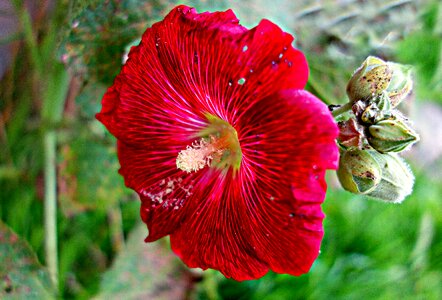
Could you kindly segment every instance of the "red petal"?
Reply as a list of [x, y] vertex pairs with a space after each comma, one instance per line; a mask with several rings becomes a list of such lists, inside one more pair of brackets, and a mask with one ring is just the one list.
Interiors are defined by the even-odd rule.
[[211, 171], [206, 173], [205, 180], [205, 188], [195, 189], [196, 193], [192, 199], [192, 208], [186, 221], [171, 236], [171, 246], [174, 251], [189, 267], [212, 268], [219, 270], [227, 277], [231, 277], [237, 280], [253, 279], [263, 276], [268, 270], [266, 262], [262, 261], [255, 253], [254, 245], [251, 243], [248, 216], [244, 214], [247, 203], [236, 194], [239, 190], [234, 188], [242, 182], [234, 181], [231, 173], [220, 173], [220, 171]]
[[213, 268], [220, 270], [225, 276], [239, 280], [252, 279], [262, 276], [269, 268], [276, 272], [297, 275], [307, 273], [318, 254], [323, 234], [322, 225], [323, 214], [320, 205], [325, 197], [326, 185], [324, 179], [325, 168], [336, 168], [338, 153], [334, 140], [339, 132], [326, 106], [319, 100], [307, 92], [298, 90], [290, 90], [275, 95], [258, 102], [238, 120], [238, 132], [243, 153], [243, 160], [238, 177], [216, 176], [202, 189], [206, 194], [193, 195], [192, 202], [195, 207], [188, 212], [194, 212], [171, 237], [172, 248], [182, 259], [185, 263], [192, 267]]
[[96, 116], [116, 137], [128, 144], [154, 144], [160, 138], [173, 144], [177, 142], [182, 146], [189, 143], [189, 138], [207, 124], [203, 114], [210, 113], [234, 124], [235, 115], [244, 110], [255, 101], [274, 93], [276, 90], [288, 88], [303, 88], [307, 80], [308, 70], [304, 54], [290, 46], [294, 38], [269, 21], [264, 20], [255, 28], [248, 30], [239, 25], [233, 11], [197, 14], [195, 10], [181, 6], [176, 8], [161, 22], [155, 24], [146, 31], [139, 46], [132, 48], [127, 62], [114, 84], [103, 97], [103, 110]]
[[[103, 98], [103, 109], [96, 117], [117, 137], [121, 170], [127, 185], [137, 191], [142, 201], [141, 216], [149, 228], [148, 242], [170, 234], [174, 251], [191, 267], [216, 268], [227, 276], [240, 280], [261, 277], [268, 269], [297, 275], [307, 271], [317, 254], [322, 236], [322, 213], [320, 207], [326, 188], [323, 176], [326, 168], [336, 168], [337, 151], [334, 139], [337, 134], [336, 127], [325, 105], [308, 93], [296, 89], [303, 88], [307, 80], [308, 68], [303, 54], [291, 46], [293, 38], [265, 19], [255, 28], [248, 30], [241, 26], [232, 12], [199, 14], [187, 7], [181, 6], [174, 9], [165, 19], [146, 31], [139, 46], [133, 48], [121, 73]], [[206, 112], [228, 121], [237, 130], [243, 154], [241, 169], [235, 178], [232, 173], [206, 169], [190, 174], [177, 170], [175, 161], [179, 152], [196, 139], [196, 134], [207, 125]], [[168, 191], [170, 181], [173, 186], [172, 191]]]
[[118, 153], [121, 165], [120, 172], [124, 177], [126, 185], [138, 192], [142, 203], [140, 211], [142, 219], [149, 226], [149, 235], [146, 241], [153, 241], [171, 233], [185, 220], [189, 199], [200, 180], [202, 173], [193, 173], [189, 174], [177, 169], [175, 163], [176, 153], [168, 153], [164, 152], [154, 155], [145, 149], [127, 145], [118, 141]]

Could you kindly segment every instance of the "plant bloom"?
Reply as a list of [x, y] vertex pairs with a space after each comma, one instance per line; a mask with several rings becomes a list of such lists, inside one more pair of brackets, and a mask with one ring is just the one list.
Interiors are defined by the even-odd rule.
[[324, 216], [320, 207], [326, 192], [325, 170], [337, 167], [338, 153], [335, 142], [338, 130], [325, 104], [303, 89], [307, 81], [308, 69], [304, 55], [292, 47], [293, 37], [269, 21], [263, 20], [253, 30], [242, 27], [232, 11], [198, 14], [193, 8], [178, 6], [162, 21], [155, 24], [145, 32], [139, 45], [130, 49], [129, 58], [102, 100], [102, 110], [96, 116], [118, 140], [118, 155], [125, 184], [137, 192], [141, 200], [141, 216], [149, 230], [147, 243], [169, 235], [173, 251], [190, 267], [213, 268], [236, 280], [254, 279], [262, 276], [270, 269], [276, 272], [300, 275], [308, 271], [318, 255], [323, 234], [322, 221]]

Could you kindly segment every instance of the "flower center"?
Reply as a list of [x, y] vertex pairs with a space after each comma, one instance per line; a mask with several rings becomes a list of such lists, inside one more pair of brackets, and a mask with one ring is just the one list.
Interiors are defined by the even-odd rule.
[[177, 157], [176, 162], [177, 168], [182, 170], [188, 173], [195, 172], [207, 166], [222, 169], [227, 169], [232, 166], [234, 171], [238, 170], [241, 164], [242, 154], [236, 130], [224, 120], [209, 114], [205, 114], [209, 122], [208, 126], [198, 133], [199, 139], [195, 141], [185, 149], [180, 151]]

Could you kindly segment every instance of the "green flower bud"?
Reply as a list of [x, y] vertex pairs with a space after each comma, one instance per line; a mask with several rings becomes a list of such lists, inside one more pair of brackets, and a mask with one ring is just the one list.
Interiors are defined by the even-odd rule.
[[383, 201], [393, 203], [401, 203], [412, 191], [414, 181], [414, 177], [408, 166], [397, 154], [393, 153], [382, 154], [376, 151], [370, 150], [350, 150], [341, 152], [339, 167], [337, 174], [342, 186], [346, 190], [356, 194], [363, 194], [377, 199]]
[[408, 165], [404, 161], [404, 160], [394, 153], [382, 154], [375, 151], [370, 151], [372, 156], [382, 168], [382, 176], [381, 180], [373, 191], [367, 193], [367, 195], [386, 202], [397, 203], [401, 202], [412, 192], [414, 181], [414, 177]]
[[418, 134], [403, 121], [397, 118], [395, 119], [387, 120], [383, 120], [376, 123], [368, 128], [369, 133], [367, 137], [369, 143], [373, 148], [382, 153], [393, 152], [400, 152], [404, 150], [419, 140]]
[[[364, 62], [359, 69], [357, 69], [347, 85], [347, 93], [352, 103], [361, 100], [375, 99], [384, 93], [391, 103], [391, 108], [396, 107], [408, 94], [411, 91], [413, 83], [411, 76], [411, 68], [412, 67], [390, 62], [386, 62], [378, 58], [370, 56]], [[380, 105], [379, 106], [381, 110], [387, 109]]]
[[372, 97], [380, 95], [388, 86], [392, 78], [393, 73], [386, 62], [378, 58], [370, 56], [364, 62], [358, 70], [354, 73], [347, 86], [347, 93], [350, 99], [353, 103], [359, 100], [371, 99]]
[[356, 149], [352, 150], [346, 151], [341, 151], [339, 166], [337, 173], [340, 183], [345, 190], [358, 194], [364, 194], [372, 192], [374, 190], [381, 180], [382, 171], [378, 162], [373, 157], [370, 153], [374, 151], [366, 151]]

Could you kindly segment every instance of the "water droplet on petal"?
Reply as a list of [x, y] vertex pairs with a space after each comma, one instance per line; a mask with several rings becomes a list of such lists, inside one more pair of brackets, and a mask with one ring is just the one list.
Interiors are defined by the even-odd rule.
[[246, 52], [248, 50], [248, 46], [246, 45], [245, 45], [242, 50], [244, 52]]
[[315, 164], [311, 167], [315, 170], [319, 169], [317, 168], [319, 167]]
[[283, 53], [280, 53], [279, 55], [279, 59], [281, 59], [283, 57]]

